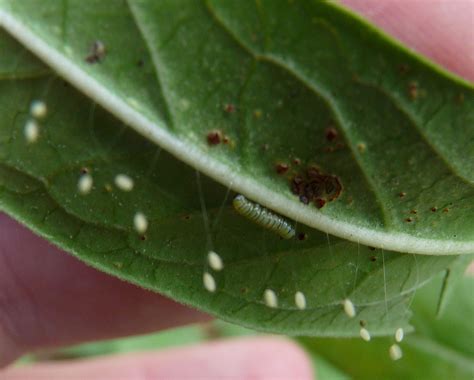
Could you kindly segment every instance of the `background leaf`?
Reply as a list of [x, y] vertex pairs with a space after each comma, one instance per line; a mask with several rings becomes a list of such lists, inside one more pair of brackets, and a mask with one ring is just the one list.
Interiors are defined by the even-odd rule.
[[[54, 0], [39, 2], [1, 0], [0, 5], [0, 23], [69, 81], [140, 132], [195, 168], [272, 209], [306, 224], [357, 242], [400, 251], [433, 254], [472, 253], [474, 249], [472, 216], [474, 201], [473, 175], [474, 135], [474, 93], [472, 85], [447, 75], [387, 39], [372, 28], [329, 2], [268, 0], [241, 6], [240, 2], [181, 0], [154, 1], [144, 0], [104, 2], [96, 0], [70, 1], [61, 6]], [[344, 187], [341, 197], [320, 209], [302, 204], [289, 188], [294, 175], [303, 174], [310, 165], [318, 165], [324, 174], [337, 176]], [[108, 54], [98, 65], [84, 61], [94, 40], [104, 41]], [[228, 144], [210, 147], [206, 140], [207, 133], [218, 130], [228, 139]], [[284, 176], [274, 173], [278, 163], [291, 167]], [[333, 128], [338, 137], [327, 142], [327, 128]]]
[[323, 358], [341, 371], [353, 378], [374, 379], [418, 379], [422, 378], [439, 379], [471, 379], [474, 374], [474, 365], [472, 343], [474, 332], [470, 316], [474, 315], [474, 305], [472, 296], [474, 289], [474, 278], [464, 276], [455, 283], [452, 295], [447, 303], [446, 313], [440, 318], [436, 318], [436, 301], [442, 286], [443, 276], [439, 276], [418, 292], [413, 303], [414, 316], [412, 320], [416, 332], [405, 337], [400, 345], [403, 351], [403, 358], [395, 362], [389, 360], [388, 349], [393, 342], [393, 338], [378, 338], [368, 343], [353, 339], [302, 339], [303, 344], [314, 354]]

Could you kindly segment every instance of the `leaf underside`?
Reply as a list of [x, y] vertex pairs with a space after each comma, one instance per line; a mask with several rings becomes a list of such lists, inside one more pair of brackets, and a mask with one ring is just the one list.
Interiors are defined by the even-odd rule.
[[[409, 305], [415, 289], [456, 260], [455, 256], [423, 256], [396, 253], [343, 240], [296, 223], [297, 239], [285, 241], [234, 213], [230, 204], [235, 193], [198, 172], [147, 140], [54, 74], [8, 36], [1, 33], [0, 90], [0, 208], [92, 266], [227, 320], [260, 330], [298, 335], [357, 336], [360, 320], [365, 320], [373, 335], [391, 334], [400, 325], [408, 329]], [[112, 5], [108, 2], [71, 2], [63, 9], [55, 1], [43, 2], [39, 12], [32, 1], [0, 2], [0, 7], [27, 21], [32, 30], [116, 95], [125, 99], [159, 127], [243, 176], [251, 176], [263, 186], [287, 197], [287, 202], [301, 204], [289, 190], [288, 178], [274, 174], [274, 162], [300, 158], [302, 168], [313, 163], [339, 177], [345, 188], [340, 198], [318, 211], [307, 205], [304, 210], [376, 230], [453, 242], [454, 231], [461, 242], [472, 238], [472, 224], [466, 219], [472, 207], [472, 181], [462, 169], [472, 165], [464, 155], [450, 155], [449, 169], [443, 158], [453, 146], [433, 149], [429, 134], [444, 133], [433, 114], [422, 139], [415, 118], [405, 113], [417, 112], [420, 119], [433, 112], [431, 102], [405, 98], [407, 92], [390, 92], [397, 100], [381, 95], [383, 86], [395, 86], [398, 70], [382, 79], [360, 69], [349, 90], [324, 70], [317, 72], [318, 85], [294, 73], [295, 67], [273, 62], [272, 41], [282, 40], [282, 46], [297, 48], [299, 39], [276, 36], [260, 41], [258, 35], [272, 35], [268, 18], [260, 34], [245, 24], [248, 15], [239, 15], [242, 25], [226, 25], [226, 2], [214, 4], [165, 2], [156, 10], [154, 1]], [[472, 129], [468, 103], [472, 101], [471, 88], [444, 76], [396, 48], [393, 53], [413, 71], [404, 79], [417, 78], [426, 92], [437, 90], [437, 105], [451, 98], [453, 123], [468, 135]], [[41, 123], [38, 142], [28, 143], [23, 135], [31, 103], [40, 98], [48, 105], [48, 116]], [[106, 41], [108, 53], [102, 63], [91, 65], [83, 62], [94, 39]], [[327, 47], [344, 38], [318, 18], [314, 24]], [[218, 128], [230, 138], [231, 144], [209, 147], [206, 140], [207, 131]], [[150, 226], [143, 237], [133, 229], [133, 217], [137, 211], [145, 212]], [[132, 192], [123, 192], [114, 185], [114, 177], [121, 172], [133, 178], [135, 185]], [[324, 129], [331, 123], [338, 130], [341, 147], [330, 152]], [[224, 260], [224, 271], [216, 272], [207, 266], [206, 255], [213, 248]], [[357, 112], [361, 89], [372, 93], [373, 113]], [[77, 182], [86, 168], [94, 180], [91, 193], [80, 195]], [[324, 85], [333, 92], [348, 91], [336, 108], [322, 93]], [[218, 286], [214, 294], [203, 289], [202, 276], [204, 271], [212, 273]], [[278, 297], [278, 307], [272, 310], [262, 301], [265, 289], [273, 289]], [[356, 304], [357, 318], [348, 319], [340, 303], [348, 297]], [[264, 51], [253, 55], [242, 46], [247, 32], [250, 40]], [[296, 291], [306, 294], [306, 310], [297, 309], [294, 299]], [[355, 118], [365, 116], [372, 123], [364, 134]], [[378, 35], [355, 22], [356, 27], [380, 44]], [[367, 148], [363, 154], [350, 147], [362, 140]], [[328, 50], [320, 51], [321, 60], [336, 60]], [[389, 114], [396, 118], [377, 129], [380, 116], [389, 119]], [[400, 216], [412, 215], [416, 223], [397, 222]], [[232, 102], [237, 111], [226, 113], [221, 107]], [[443, 139], [448, 145], [465, 143], [465, 139]], [[396, 149], [403, 160], [395, 160], [389, 155]], [[394, 194], [411, 187], [403, 199]], [[422, 171], [408, 177], [402, 170]], [[439, 206], [439, 213], [420, 206]], [[324, 11], [326, 6], [314, 4], [315, 10]], [[387, 65], [381, 57], [372, 64]], [[462, 92], [463, 102], [453, 101]], [[428, 172], [420, 170], [430, 161]], [[403, 150], [416, 149], [416, 156]], [[443, 106], [435, 115], [445, 115]], [[289, 177], [299, 169], [291, 167]]]
[[[18, 38], [26, 37], [6, 22], [6, 17], [18, 23], [38, 40], [24, 42], [70, 81], [150, 138], [196, 168], [264, 205], [305, 224], [354, 241], [404, 252], [435, 254], [474, 253], [474, 225], [471, 216], [474, 211], [474, 93], [471, 85], [449, 76], [398, 46], [364, 23], [327, 2], [271, 0], [245, 3], [226, 1], [169, 0], [157, 2], [148, 0], [124, 1], [70, 1], [61, 5], [54, 0], [43, 1], [39, 10], [37, 1], [4, 1], [0, 2], [1, 22]], [[337, 177], [343, 187], [342, 195], [319, 210], [312, 203], [305, 206], [291, 190], [292, 179], [315, 164], [324, 174]], [[107, 56], [96, 65], [85, 62], [94, 40], [104, 41]], [[218, 129], [228, 140], [227, 144], [209, 146], [206, 135]], [[111, 104], [83, 79], [90, 79], [120, 103]], [[276, 173], [275, 166], [288, 164], [289, 170], [281, 176]], [[327, 128], [333, 128], [337, 135], [333, 141], [327, 141]], [[67, 64], [80, 71], [79, 75], [68, 74]], [[34, 49], [38, 41], [46, 45]], [[225, 112], [227, 104], [233, 111]]]
[[472, 301], [472, 295], [474, 288], [474, 279], [470, 276], [461, 276], [454, 286], [452, 296], [447, 302], [448, 307], [441, 317], [437, 316], [436, 307], [436, 301], [444, 281], [442, 276], [438, 276], [420, 291], [416, 296], [412, 305], [414, 316], [412, 321], [417, 332], [408, 336], [400, 343], [403, 353], [403, 357], [400, 361], [394, 362], [389, 359], [388, 350], [393, 341], [393, 337], [388, 338], [378, 338], [368, 343], [360, 340], [310, 339], [304, 338], [300, 340], [312, 354], [317, 353], [352, 378], [375, 379], [417, 379], [424, 378], [444, 380], [448, 378], [463, 379], [472, 379], [474, 374], [474, 366], [472, 341], [474, 337], [474, 332], [471, 319], [465, 317], [474, 314], [474, 305]]

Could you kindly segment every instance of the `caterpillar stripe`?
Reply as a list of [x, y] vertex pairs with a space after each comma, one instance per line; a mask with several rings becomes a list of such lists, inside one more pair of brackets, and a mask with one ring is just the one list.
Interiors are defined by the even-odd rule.
[[236, 211], [264, 228], [273, 231], [285, 239], [292, 239], [295, 235], [295, 229], [291, 226], [289, 222], [280, 216], [257, 204], [250, 201], [242, 195], [237, 195], [233, 201], [233, 205]]

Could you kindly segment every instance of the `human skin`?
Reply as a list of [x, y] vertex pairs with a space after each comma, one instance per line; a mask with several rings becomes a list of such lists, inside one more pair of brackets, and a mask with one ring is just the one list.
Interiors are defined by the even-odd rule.
[[[206, 320], [210, 317], [165, 298], [116, 279], [90, 268], [36, 236], [5, 215], [0, 215], [0, 365], [6, 365], [22, 354], [36, 349], [149, 332]], [[56, 364], [37, 364], [27, 367], [9, 368], [0, 373], [2, 379], [33, 379], [38, 377], [51, 379], [114, 378], [141, 379], [162, 378], [217, 378], [230, 377], [238, 379], [313, 379], [311, 366], [303, 351], [292, 342], [283, 338], [264, 337], [223, 341], [153, 353], [125, 355]], [[474, 0], [345, 0], [341, 2], [355, 10], [404, 43], [448, 69], [474, 82]]]

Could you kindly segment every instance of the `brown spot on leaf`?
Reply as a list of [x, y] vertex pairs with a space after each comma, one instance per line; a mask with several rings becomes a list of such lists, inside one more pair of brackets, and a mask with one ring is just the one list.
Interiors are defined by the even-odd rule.
[[331, 127], [327, 128], [326, 127], [325, 133], [326, 139], [331, 142], [332, 141], [334, 141], [338, 136], [338, 132], [335, 128]]
[[430, 209], [432, 212], [436, 212], [437, 211], [437, 207], [433, 207]]
[[326, 202], [324, 199], [319, 198], [314, 201], [314, 202], [317, 208], [320, 209], [325, 206]]
[[407, 195], [406, 192], [401, 192], [397, 195], [401, 198], [403, 198]]
[[92, 43], [92, 44], [90, 48], [90, 51], [88, 55], [85, 59], [85, 61], [91, 64], [94, 64], [99, 62], [102, 61], [106, 54], [107, 53], [106, 48], [104, 43], [98, 40], [97, 40]]
[[209, 145], [217, 145], [221, 143], [222, 137], [222, 133], [218, 130], [212, 130], [214, 131], [210, 131], [207, 135], [207, 141]]
[[289, 169], [289, 165], [285, 163], [278, 163], [275, 165], [275, 169], [277, 173], [281, 175], [282, 174], [286, 173]]
[[235, 105], [230, 103], [226, 104], [225, 103], [224, 110], [227, 113], [234, 113], [236, 109]]
[[299, 233], [297, 237], [298, 239], [298, 240], [302, 241], [307, 239], [307, 234], [305, 233]]
[[302, 195], [299, 198], [300, 202], [306, 205], [310, 204], [309, 203], [309, 200], [306, 196]]
[[342, 186], [338, 177], [331, 175], [322, 173], [318, 167], [314, 166], [309, 166], [306, 171], [294, 176], [291, 180], [290, 185], [292, 192], [299, 197], [300, 201], [305, 204], [312, 202], [319, 208], [323, 207], [326, 203], [334, 200], [338, 198], [342, 191]]

